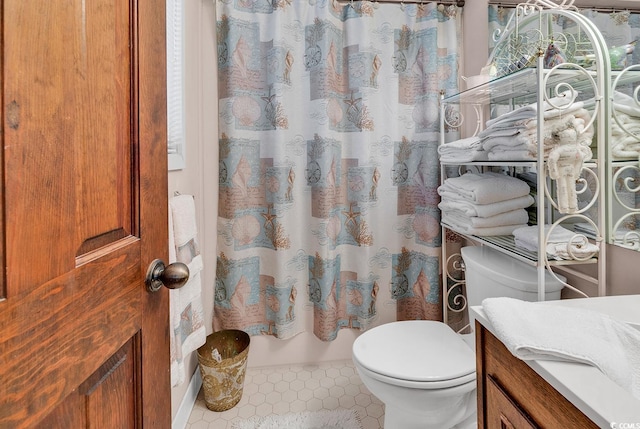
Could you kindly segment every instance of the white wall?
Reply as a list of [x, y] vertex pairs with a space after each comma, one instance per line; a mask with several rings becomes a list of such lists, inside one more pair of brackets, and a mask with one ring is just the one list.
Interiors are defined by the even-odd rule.
[[[194, 195], [197, 213], [198, 236], [204, 261], [204, 269], [202, 274], [203, 298], [207, 333], [211, 333], [212, 308], [215, 273], [218, 166], [217, 127], [217, 82], [215, 33], [215, 7], [214, 0], [190, 0], [184, 2], [185, 38], [185, 94], [186, 166], [184, 170], [170, 171], [168, 180], [169, 198], [176, 192]], [[185, 357], [186, 382], [172, 389], [172, 416], [175, 416], [188, 388], [191, 376], [197, 368], [197, 357], [194, 351], [189, 357]]]
[[[213, 293], [215, 274], [218, 162], [217, 131], [217, 87], [215, 31], [215, 0], [190, 0], [184, 2], [185, 7], [186, 79], [185, 87], [186, 117], [186, 169], [169, 173], [169, 191], [171, 196], [175, 191], [195, 196], [198, 215], [199, 238], [205, 264], [203, 279], [205, 314], [208, 332], [211, 332]], [[323, 343], [310, 333], [303, 333], [289, 340], [279, 340], [269, 337], [252, 337], [248, 365], [254, 367], [348, 359], [351, 355], [351, 346], [358, 332], [342, 329], [336, 340], [330, 343]], [[466, 0], [463, 18], [465, 55], [461, 71], [462, 76], [477, 75], [485, 63], [488, 50], [487, 0]], [[640, 275], [640, 253], [608, 246], [608, 294], [640, 293], [636, 282]], [[174, 417], [187, 389], [190, 376], [197, 368], [197, 361], [194, 353], [187, 361], [187, 382], [172, 389], [172, 408]]]

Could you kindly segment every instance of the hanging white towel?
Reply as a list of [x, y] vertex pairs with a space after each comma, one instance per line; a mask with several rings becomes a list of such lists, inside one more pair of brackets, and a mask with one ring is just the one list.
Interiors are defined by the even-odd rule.
[[601, 313], [589, 310], [542, 303], [527, 302], [511, 298], [486, 298], [482, 303], [483, 310], [494, 328], [493, 332], [505, 345], [514, 356], [524, 360], [548, 360], [577, 362], [595, 366], [617, 384], [631, 392], [636, 398], [640, 399], [640, 332], [624, 323]]
[[206, 342], [202, 296], [201, 273], [203, 267], [203, 262], [198, 245], [195, 204], [193, 196], [189, 195], [179, 195], [171, 199], [169, 203], [170, 247], [169, 252], [170, 262], [182, 262], [188, 266], [190, 274], [189, 281], [179, 289], [170, 290], [170, 304], [172, 331], [171, 340], [171, 378], [173, 386], [183, 383], [185, 378], [184, 358]]

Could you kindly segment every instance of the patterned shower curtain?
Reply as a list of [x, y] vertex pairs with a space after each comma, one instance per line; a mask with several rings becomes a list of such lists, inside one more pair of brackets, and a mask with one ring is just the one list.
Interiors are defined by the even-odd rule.
[[[437, 187], [439, 182], [438, 146], [440, 94], [457, 92], [458, 79], [461, 8], [434, 4], [382, 4], [366, 1], [341, 2], [322, 0], [217, 0], [217, 37], [219, 112], [219, 186], [218, 241], [213, 329], [241, 329], [252, 335], [266, 334], [285, 339], [310, 328], [320, 340], [332, 341], [342, 327], [360, 329], [397, 319], [442, 319], [440, 268], [441, 250]], [[392, 317], [381, 316], [381, 307], [395, 307]]]

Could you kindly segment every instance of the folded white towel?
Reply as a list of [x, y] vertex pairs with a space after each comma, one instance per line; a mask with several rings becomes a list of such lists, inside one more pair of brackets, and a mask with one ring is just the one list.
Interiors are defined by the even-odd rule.
[[616, 112], [621, 112], [634, 117], [640, 117], [640, 106], [633, 97], [618, 91], [615, 91], [613, 95], [613, 106]]
[[530, 195], [526, 195], [521, 197], [489, 204], [475, 204], [464, 200], [460, 200], [445, 198], [442, 199], [438, 206], [442, 211], [457, 210], [469, 216], [489, 217], [514, 210], [527, 208], [534, 203], [534, 198]]
[[634, 116], [619, 112], [616, 112], [615, 120], [611, 120], [611, 138], [609, 143], [611, 147], [611, 153], [615, 159], [637, 159], [640, 152], [640, 117]]
[[448, 210], [442, 211], [442, 216], [458, 225], [467, 225], [473, 228], [477, 228], [498, 227], [508, 225], [522, 225], [527, 223], [528, 219], [528, 214], [526, 210], [521, 209], [514, 210], [487, 217], [470, 216], [459, 210]]
[[438, 151], [441, 162], [466, 162], [486, 160], [486, 153], [482, 148], [480, 137], [476, 136], [458, 140], [438, 146]]
[[457, 194], [461, 199], [478, 204], [488, 204], [528, 195], [530, 191], [530, 187], [522, 180], [502, 174], [490, 172], [480, 174], [468, 172], [458, 177], [446, 179], [442, 185], [438, 188], [438, 192], [443, 198], [453, 194], [453, 200]]
[[[535, 117], [537, 115], [538, 107], [537, 103], [533, 103], [510, 111], [486, 122], [486, 128], [507, 122], [515, 122], [521, 120]], [[550, 99], [550, 103], [545, 101], [544, 106], [544, 112], [550, 111], [549, 116], [550, 117], [567, 113], [572, 109], [582, 108], [583, 104], [577, 104], [570, 99], [571, 92], [565, 91], [558, 96]]]
[[480, 137], [474, 136], [472, 137], [464, 138], [443, 144], [438, 147], [438, 153], [442, 153], [446, 152], [450, 150], [463, 150], [476, 149], [481, 147]]
[[524, 121], [519, 121], [514, 124], [507, 124], [504, 126], [487, 128], [479, 133], [478, 136], [480, 139], [484, 139], [492, 137], [502, 137], [515, 136], [528, 129], [526, 125], [523, 125]]
[[501, 150], [497, 148], [487, 153], [489, 154], [487, 156], [489, 161], [531, 161], [536, 160], [536, 154], [528, 150]]
[[501, 340], [513, 355], [524, 360], [548, 360], [577, 362], [595, 366], [617, 384], [626, 389], [640, 400], [640, 331], [618, 320], [594, 311], [551, 304], [526, 302], [510, 298], [486, 298], [482, 303], [483, 310], [493, 327], [493, 331], [497, 338]]
[[[588, 258], [597, 255], [599, 251], [599, 247], [591, 242], [583, 235], [569, 230], [559, 225], [553, 226], [549, 224], [544, 226], [544, 232], [546, 239], [546, 253], [551, 257], [557, 260], [569, 259], [580, 258], [578, 259]], [[518, 228], [513, 231], [514, 239], [514, 244], [518, 247], [534, 252], [538, 251], [539, 246], [538, 235], [538, 226], [525, 226], [527, 227]]]
[[465, 163], [477, 161], [488, 161], [488, 153], [481, 149], [480, 150], [458, 151], [448, 153], [440, 155], [440, 161], [444, 163]]
[[633, 137], [624, 137], [617, 139], [613, 138], [611, 144], [611, 151], [614, 159], [619, 160], [627, 160], [631, 159], [636, 160], [640, 154], [640, 141], [638, 141]]
[[[528, 133], [531, 137], [535, 137], [537, 132], [537, 117], [532, 117], [525, 119], [519, 119], [515, 121], [500, 121], [487, 128], [479, 133], [478, 137], [483, 138], [497, 136], [505, 136], [514, 135], [522, 133]], [[573, 118], [579, 118], [585, 123], [589, 122], [591, 118], [590, 113], [582, 107], [585, 103], [577, 102], [565, 110], [555, 109], [545, 111], [543, 116], [545, 120], [545, 129], [556, 129], [564, 126], [568, 119]]]
[[459, 224], [455, 222], [455, 220], [447, 218], [448, 217], [443, 213], [441, 220], [442, 223], [452, 229], [461, 233], [483, 237], [490, 236], [512, 235], [514, 229], [526, 226], [526, 224], [507, 225], [490, 227], [474, 227], [468, 224]]
[[[515, 244], [520, 244], [524, 249], [535, 251], [538, 249], [538, 234], [539, 228], [536, 224], [532, 226], [524, 227], [514, 231], [514, 237], [518, 243]], [[578, 238], [575, 233], [565, 228], [560, 225], [556, 225], [549, 235], [552, 225], [548, 224], [544, 226], [544, 232], [547, 242], [560, 243], [568, 242], [575, 236]]]
[[516, 122], [536, 117], [537, 112], [537, 108], [535, 104], [530, 104], [510, 111], [494, 118], [486, 121], [486, 128], [497, 126], [502, 126], [506, 123], [510, 123], [512, 124]]
[[484, 150], [489, 152], [494, 150], [494, 147], [501, 146], [503, 150], [530, 150], [537, 151], [537, 146], [535, 142], [535, 136], [520, 133], [510, 136], [502, 136], [498, 135], [489, 137], [482, 141], [482, 146]]

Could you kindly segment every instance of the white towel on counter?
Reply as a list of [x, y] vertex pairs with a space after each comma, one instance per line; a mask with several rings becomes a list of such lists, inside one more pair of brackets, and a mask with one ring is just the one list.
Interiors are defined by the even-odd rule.
[[524, 360], [547, 360], [577, 362], [595, 366], [617, 384], [629, 391], [634, 396], [640, 400], [640, 331], [616, 319], [595, 311], [552, 304], [527, 302], [511, 298], [486, 298], [482, 303], [483, 310], [493, 327], [493, 332], [514, 356]]
[[185, 382], [185, 376], [184, 358], [206, 342], [206, 335], [202, 298], [201, 272], [203, 268], [203, 262], [198, 243], [195, 204], [193, 196], [189, 195], [180, 195], [170, 199], [169, 216], [169, 262], [181, 262], [187, 265], [190, 273], [188, 282], [179, 289], [170, 290], [171, 333], [170, 337], [171, 357], [171, 377], [172, 387]]
[[504, 174], [489, 172], [479, 174], [477, 173], [468, 172], [461, 176], [446, 179], [438, 189], [438, 193], [444, 198], [463, 200], [478, 204], [488, 204], [524, 196], [529, 194], [530, 188], [528, 184], [521, 180]]
[[[596, 256], [599, 252], [599, 247], [595, 244], [591, 243], [585, 236], [567, 229], [558, 224], [551, 229], [552, 225], [549, 224], [544, 226], [544, 232], [546, 239], [546, 253], [555, 260], [570, 260], [576, 258], [584, 259]], [[526, 250], [537, 252], [539, 247], [538, 234], [539, 227], [535, 225], [518, 228], [513, 231], [515, 245]]]
[[488, 204], [477, 204], [462, 200], [454, 200], [443, 198], [438, 205], [441, 211], [453, 210], [457, 210], [469, 216], [488, 217], [494, 216], [506, 212], [518, 209], [530, 207], [535, 201], [531, 195], [526, 195], [521, 197], [520, 197]]

